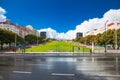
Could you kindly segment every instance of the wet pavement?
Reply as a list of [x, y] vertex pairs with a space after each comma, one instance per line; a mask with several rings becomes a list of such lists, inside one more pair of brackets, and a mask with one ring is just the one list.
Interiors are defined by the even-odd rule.
[[19, 58], [13, 57], [0, 57], [0, 80], [120, 80], [120, 57], [32, 57], [28, 56], [30, 57]]

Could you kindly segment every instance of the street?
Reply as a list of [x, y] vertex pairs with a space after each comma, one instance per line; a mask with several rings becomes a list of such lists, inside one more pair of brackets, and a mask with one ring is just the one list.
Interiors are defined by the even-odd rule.
[[35, 56], [29, 57], [31, 56], [22, 58], [11, 57], [7, 56], [9, 57], [0, 57], [0, 80], [119, 80], [120, 78], [120, 58], [118, 57], [44, 57], [39, 57]]

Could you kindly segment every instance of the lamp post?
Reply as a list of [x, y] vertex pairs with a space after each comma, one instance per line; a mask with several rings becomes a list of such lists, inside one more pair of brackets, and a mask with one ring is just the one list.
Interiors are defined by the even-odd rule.
[[95, 42], [94, 44], [94, 39], [95, 31], [98, 29], [93, 29], [92, 33], [91, 34], [93, 39], [92, 42], [92, 51], [90, 52], [94, 53], [94, 48]]
[[17, 39], [17, 35], [15, 33], [15, 49], [16, 47]]
[[38, 45], [38, 35], [37, 37], [37, 47]]
[[106, 30], [107, 32], [106, 28], [107, 30], [106, 25], [108, 21], [108, 19], [105, 23], [105, 51], [104, 51], [106, 55], [107, 50], [106, 47], [106, 35], [107, 37]]
[[83, 47], [83, 56], [84, 54], [84, 48], [86, 45], [86, 37], [85, 39], [86, 35], [86, 32], [84, 32], [84, 36], [85, 40]]
[[24, 54], [25, 52], [26, 45], [25, 38], [26, 34], [25, 36], [25, 29], [24, 31], [24, 37], [23, 35], [24, 39]]
[[116, 20], [113, 20], [115, 24], [115, 47], [116, 51], [118, 47], [117, 34], [117, 28], [118, 30], [117, 26], [118, 27], [117, 23], [118, 19], [114, 19]]
[[36, 32], [35, 31], [36, 35], [36, 44], [38, 47], [38, 33]]

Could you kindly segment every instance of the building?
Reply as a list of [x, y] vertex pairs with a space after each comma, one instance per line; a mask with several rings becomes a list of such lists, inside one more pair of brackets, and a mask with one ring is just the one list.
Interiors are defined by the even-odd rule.
[[47, 38], [47, 34], [44, 30], [43, 32], [40, 32], [40, 37]]
[[32, 29], [28, 27], [21, 26], [13, 23], [9, 20], [4, 21], [6, 22], [0, 22], [0, 28], [2, 29], [9, 30], [15, 33], [24, 38], [26, 35], [31, 34], [38, 36], [39, 36], [39, 32], [32, 27]]
[[39, 32], [37, 30], [33, 29], [32, 32], [33, 35], [39, 36]]
[[115, 23], [112, 22], [110, 23], [109, 23], [105, 26], [98, 29], [97, 29], [90, 31], [86, 32], [86, 35], [84, 36], [91, 35], [96, 35], [100, 33], [102, 34], [104, 32], [111, 29], [111, 30], [116, 29], [114, 30], [120, 29], [120, 22], [115, 22], [117, 23], [113, 22]]
[[27, 35], [25, 31], [25, 27], [19, 26], [19, 36], [21, 36], [23, 38]]
[[83, 37], [83, 33], [79, 32], [76, 33], [76, 38]]
[[6, 22], [0, 22], [0, 28], [2, 29], [9, 30], [17, 34], [19, 34], [19, 29], [17, 25], [10, 22], [12, 21], [9, 20], [4, 21]]
[[39, 36], [39, 32], [30, 25], [26, 26], [26, 28], [27, 34], [31, 34], [34, 35]]
[[6, 22], [0, 22], [0, 28], [3, 29], [11, 31], [15, 33], [24, 38], [25, 34], [25, 27], [21, 26], [18, 25], [13, 23], [9, 20], [4, 21]]
[[120, 22], [115, 22], [117, 23], [109, 23], [107, 26], [107, 30], [112, 29], [117, 29], [115, 30], [120, 29]]

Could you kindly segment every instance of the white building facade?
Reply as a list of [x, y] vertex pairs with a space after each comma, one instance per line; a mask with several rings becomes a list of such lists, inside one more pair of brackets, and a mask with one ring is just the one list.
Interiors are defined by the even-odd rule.
[[19, 35], [19, 29], [16, 25], [11, 23], [11, 22], [7, 20], [6, 22], [0, 22], [0, 28], [2, 29], [9, 30]]
[[12, 22], [8, 20], [4, 22], [0, 22], [0, 28], [3, 29], [11, 31], [15, 33], [24, 38], [26, 35], [31, 34], [38, 36], [39, 36], [39, 32], [33, 28], [34, 29], [31, 29], [28, 27], [21, 26], [11, 23]]
[[100, 33], [102, 33], [110, 29], [112, 30], [115, 29], [115, 30], [120, 29], [120, 22], [113, 22], [115, 23], [110, 23], [105, 26], [98, 29], [95, 29], [91, 31], [88, 31], [85, 36], [90, 35], [96, 35]]

